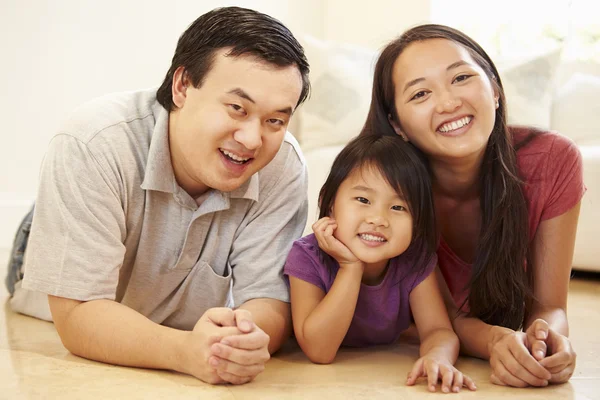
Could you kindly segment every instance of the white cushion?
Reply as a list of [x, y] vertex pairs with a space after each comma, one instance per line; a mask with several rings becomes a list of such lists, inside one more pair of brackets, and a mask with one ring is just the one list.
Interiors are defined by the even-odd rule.
[[554, 90], [554, 80], [560, 60], [561, 48], [555, 49], [508, 67], [498, 67], [506, 95], [508, 112], [508, 123], [513, 124], [534, 126], [545, 129], [549, 129], [551, 124], [551, 114], [552, 98]]
[[554, 100], [552, 111], [552, 121], [551, 128], [571, 138], [579, 145], [589, 145], [593, 144], [600, 145], [600, 77], [590, 75], [578, 74], [574, 74], [566, 84], [558, 90]]
[[309, 204], [307, 224], [305, 228], [304, 235], [312, 233], [312, 224], [318, 220], [318, 200], [319, 192], [329, 173], [334, 160], [337, 155], [343, 148], [345, 144], [318, 148], [303, 152], [308, 168], [308, 200]]
[[311, 97], [297, 110], [294, 123], [294, 127], [290, 129], [300, 141], [302, 149], [306, 151], [317, 147], [347, 143], [350, 139], [359, 133], [366, 119], [369, 107], [374, 63], [378, 52], [355, 46], [319, 40], [311, 36], [305, 36], [301, 40], [311, 67], [310, 77], [312, 89]]

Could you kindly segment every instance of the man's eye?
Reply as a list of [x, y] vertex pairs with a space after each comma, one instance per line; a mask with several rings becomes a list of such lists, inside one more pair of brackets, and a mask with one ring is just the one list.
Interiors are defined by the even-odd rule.
[[357, 197], [356, 200], [364, 204], [369, 204], [369, 200], [363, 197]]
[[274, 125], [282, 126], [286, 123], [284, 121], [280, 119], [272, 118], [273, 119], [268, 119], [267, 122]]
[[244, 111], [243, 107], [237, 104], [229, 104], [229, 106], [237, 112], [244, 112]]

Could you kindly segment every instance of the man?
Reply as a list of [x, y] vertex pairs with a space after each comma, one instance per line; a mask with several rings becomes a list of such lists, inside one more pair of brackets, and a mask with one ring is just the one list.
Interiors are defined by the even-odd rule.
[[[32, 304], [37, 292], [48, 295], [49, 312], [65, 347], [78, 356], [114, 364], [181, 371], [210, 383], [246, 383], [254, 378], [288, 335], [291, 328], [287, 286], [282, 278], [282, 266], [293, 241], [301, 235], [306, 219], [307, 170], [297, 144], [286, 129], [293, 112], [309, 93], [308, 64], [300, 44], [280, 22], [256, 11], [233, 7], [216, 9], [198, 18], [180, 37], [170, 68], [159, 90], [110, 95], [82, 106], [52, 140], [42, 166], [39, 191], [24, 260], [24, 280], [10, 287], [14, 310], [44, 318], [44, 310]], [[16, 268], [9, 272], [9, 279], [20, 276]], [[23, 248], [25, 240], [17, 238], [16, 248]]]

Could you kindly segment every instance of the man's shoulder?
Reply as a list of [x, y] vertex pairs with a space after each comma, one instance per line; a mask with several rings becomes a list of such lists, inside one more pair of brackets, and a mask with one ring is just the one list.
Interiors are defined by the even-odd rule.
[[59, 129], [58, 134], [67, 134], [87, 144], [91, 143], [100, 135], [109, 135], [133, 129], [137, 131], [153, 126], [156, 109], [156, 90], [124, 92], [108, 94], [83, 103], [73, 111]]
[[280, 148], [273, 160], [258, 172], [260, 179], [260, 186], [262, 191], [273, 186], [281, 179], [284, 174], [295, 177], [295, 179], [306, 179], [307, 173], [306, 166], [306, 162], [298, 143], [291, 133], [286, 132], [284, 139]]

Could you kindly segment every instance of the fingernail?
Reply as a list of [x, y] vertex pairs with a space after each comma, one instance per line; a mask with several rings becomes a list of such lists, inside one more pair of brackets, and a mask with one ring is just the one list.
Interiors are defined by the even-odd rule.
[[442, 390], [444, 393], [448, 393], [449, 392], [449, 388], [447, 387], [443, 387]]
[[537, 331], [536, 335], [538, 339], [546, 339], [546, 332], [542, 330], [538, 330], [540, 331]]
[[435, 392], [436, 388], [435, 389], [435, 385], [430, 385], [430, 390], [434, 392]]
[[241, 324], [241, 328], [244, 330], [250, 330], [251, 328], [251, 324], [247, 321], [242, 321]]
[[212, 352], [217, 355], [219, 355], [221, 352], [221, 348], [217, 345], [213, 346], [212, 347]]
[[458, 388], [460, 387], [454, 387], [453, 390], [453, 392], [458, 393], [460, 389]]
[[217, 367], [219, 365], [219, 361], [217, 359], [213, 358], [212, 357], [209, 361], [210, 365], [214, 367]]
[[542, 359], [544, 356], [544, 352], [540, 350], [541, 351], [537, 351], [536, 354], [538, 358], [538, 359]]
[[224, 345], [225, 345], [229, 346], [230, 344], [230, 342], [226, 339], [222, 339], [220, 343]]

